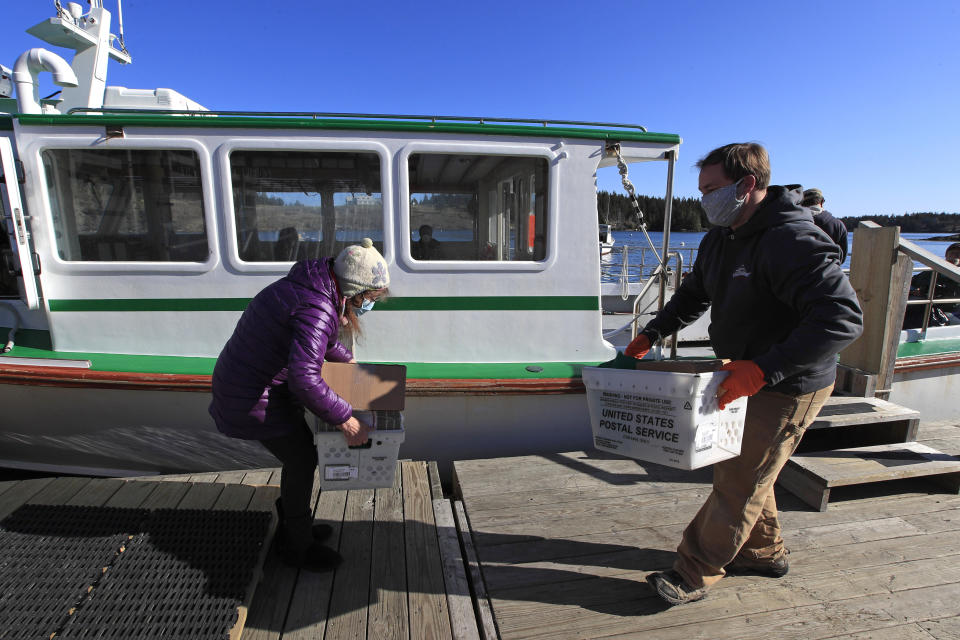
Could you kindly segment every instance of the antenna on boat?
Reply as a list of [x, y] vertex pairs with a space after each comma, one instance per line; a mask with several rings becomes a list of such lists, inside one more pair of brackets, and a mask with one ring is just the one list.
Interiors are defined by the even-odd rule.
[[119, 32], [118, 40], [121, 50], [129, 54], [125, 46], [123, 26], [122, 0], [117, 0], [118, 14], [118, 34]]

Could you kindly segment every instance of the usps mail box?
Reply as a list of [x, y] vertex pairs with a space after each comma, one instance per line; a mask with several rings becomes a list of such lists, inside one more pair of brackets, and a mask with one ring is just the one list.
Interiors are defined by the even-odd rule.
[[737, 456], [740, 452], [746, 408], [747, 398], [739, 398], [720, 411], [715, 397], [718, 385], [729, 373], [718, 370], [722, 363], [718, 360], [701, 361], [638, 361], [638, 370], [584, 367], [582, 375], [586, 390], [595, 448], [676, 468], [692, 470]]
[[374, 427], [366, 444], [355, 447], [348, 446], [343, 434], [336, 425], [331, 425], [316, 416], [314, 424], [314, 441], [317, 448], [320, 482], [321, 488], [327, 490], [346, 490], [391, 487], [394, 482], [399, 451], [405, 436], [402, 411], [405, 399], [405, 367], [401, 365], [387, 365], [326, 362], [322, 369], [323, 378], [334, 391], [352, 405], [355, 418]]

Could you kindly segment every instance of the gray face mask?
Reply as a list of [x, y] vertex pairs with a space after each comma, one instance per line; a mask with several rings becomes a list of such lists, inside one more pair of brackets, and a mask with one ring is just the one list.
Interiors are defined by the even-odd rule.
[[736, 221], [747, 196], [736, 198], [736, 190], [742, 179], [734, 183], [717, 189], [701, 197], [701, 203], [709, 222], [714, 225], [728, 227]]

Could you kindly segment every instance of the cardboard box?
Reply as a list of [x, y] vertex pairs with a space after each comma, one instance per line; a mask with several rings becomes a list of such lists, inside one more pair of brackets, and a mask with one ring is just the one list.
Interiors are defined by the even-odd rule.
[[325, 490], [343, 490], [390, 487], [394, 483], [399, 449], [405, 438], [402, 413], [404, 407], [406, 367], [401, 365], [350, 364], [325, 362], [322, 369], [323, 378], [332, 389], [353, 406], [353, 414], [359, 421], [375, 426], [366, 445], [350, 448], [338, 427], [316, 417], [314, 427], [314, 441], [317, 448], [321, 488]]
[[379, 410], [403, 410], [405, 399], [405, 385], [406, 367], [401, 365], [364, 364], [324, 362], [321, 372], [323, 379], [339, 396], [343, 398], [355, 409], [372, 411]]
[[685, 361], [638, 361], [636, 370], [587, 367], [583, 369], [583, 380], [586, 387], [595, 447], [630, 457], [683, 469], [695, 469], [739, 455], [748, 398], [741, 398], [731, 403], [722, 411], [718, 409], [715, 394], [719, 384], [729, 373], [717, 371], [724, 361], [716, 360]]

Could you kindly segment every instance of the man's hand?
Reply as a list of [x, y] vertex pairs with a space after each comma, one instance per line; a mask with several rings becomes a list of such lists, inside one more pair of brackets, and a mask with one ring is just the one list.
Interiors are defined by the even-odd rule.
[[634, 338], [624, 351], [625, 355], [630, 356], [637, 359], [641, 359], [650, 351], [651, 345], [649, 338], [644, 334], [640, 333]]
[[375, 428], [360, 421], [352, 416], [344, 423], [337, 426], [342, 432], [349, 446], [358, 446], [368, 442], [368, 434]]
[[751, 360], [738, 360], [727, 363], [721, 367], [720, 371], [727, 371], [731, 373], [719, 384], [717, 393], [718, 405], [721, 410], [736, 399], [746, 396], [752, 396], [762, 389], [765, 384], [763, 371]]

